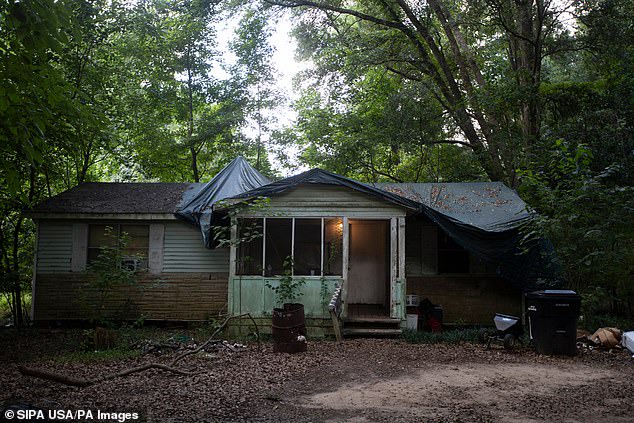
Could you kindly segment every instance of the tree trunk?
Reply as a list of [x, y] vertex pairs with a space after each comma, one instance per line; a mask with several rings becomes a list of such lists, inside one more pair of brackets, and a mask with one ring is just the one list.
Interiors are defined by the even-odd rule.
[[187, 72], [188, 80], [187, 78], [188, 101], [187, 105], [188, 109], [187, 124], [187, 138], [190, 145], [191, 161], [192, 172], [193, 178], [196, 183], [200, 182], [200, 177], [197, 160], [198, 152], [193, 140], [194, 125], [193, 110], [193, 78], [191, 64], [191, 45], [188, 45], [187, 50]]
[[12, 270], [13, 276], [13, 283], [12, 292], [14, 304], [14, 323], [16, 327], [22, 327], [24, 323], [21, 298], [21, 288], [19, 254], [19, 238], [24, 218], [21, 213], [17, 220], [14, 228], [13, 243], [13, 266]]

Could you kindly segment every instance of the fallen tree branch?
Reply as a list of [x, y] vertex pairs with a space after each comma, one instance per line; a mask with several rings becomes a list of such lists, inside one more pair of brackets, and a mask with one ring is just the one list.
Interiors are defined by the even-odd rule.
[[59, 374], [48, 370], [19, 366], [18, 369], [22, 375], [29, 376], [60, 383], [71, 386], [82, 387], [86, 387], [109, 380], [130, 375], [152, 369], [158, 369], [184, 376], [191, 376], [197, 374], [181, 370], [174, 367], [174, 365], [186, 357], [199, 352], [210, 344], [220, 342], [222, 342], [213, 338], [223, 330], [232, 319], [236, 318], [249, 317], [255, 327], [258, 346], [258, 352], [260, 349], [260, 336], [258, 327], [255, 321], [249, 313], [245, 313], [240, 315], [228, 316], [223, 322], [213, 333], [207, 341], [197, 348], [186, 352], [178, 356], [168, 365], [156, 363], [151, 363], [136, 367], [131, 368], [107, 375], [91, 379], [77, 378], [70, 376]]
[[222, 331], [232, 319], [236, 318], [249, 317], [255, 326], [256, 333], [258, 345], [258, 351], [260, 348], [260, 339], [258, 327], [250, 313], [245, 313], [238, 315], [228, 316], [224, 321], [212, 334], [207, 341], [202, 344], [197, 348], [183, 353], [175, 358], [170, 364], [170, 366], [176, 365], [179, 361], [188, 356], [200, 352], [210, 344], [217, 341], [213, 338]]
[[189, 376], [194, 374], [170, 367], [166, 365], [155, 363], [148, 364], [128, 369], [115, 373], [92, 379], [88, 379], [76, 378], [41, 369], [30, 368], [21, 366], [19, 368], [20, 373], [24, 375], [57, 382], [67, 385], [81, 387], [85, 387], [109, 380], [130, 375], [131, 374], [142, 372], [151, 369], [159, 369], [171, 372], [180, 375]]

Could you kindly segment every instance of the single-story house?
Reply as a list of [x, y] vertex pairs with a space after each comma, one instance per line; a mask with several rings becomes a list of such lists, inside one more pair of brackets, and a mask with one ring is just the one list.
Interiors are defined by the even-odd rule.
[[[206, 184], [178, 183], [84, 183], [37, 205], [29, 213], [38, 226], [33, 283], [33, 320], [50, 321], [86, 318], [86, 306], [94, 305], [96, 295], [91, 268], [103, 245], [114, 242], [105, 236], [106, 228], [116, 234], [127, 233], [123, 265], [135, 269], [136, 286], [121, 286], [99, 304], [104, 311], [126, 319], [201, 321], [223, 314], [251, 313], [256, 318], [267, 319], [276, 303], [272, 287], [285, 272], [305, 280], [302, 298], [309, 326], [329, 326], [328, 305], [337, 286], [342, 286], [343, 320], [403, 324], [406, 312], [406, 295], [414, 294], [443, 306], [445, 323], [490, 324], [494, 312], [521, 313], [521, 291], [537, 287], [549, 274], [544, 246], [537, 242], [522, 255], [520, 227], [532, 218], [524, 203], [513, 190], [498, 182], [458, 183], [389, 183], [365, 184], [317, 168], [273, 183], [239, 157]], [[289, 269], [283, 262], [292, 256], [294, 265]]]

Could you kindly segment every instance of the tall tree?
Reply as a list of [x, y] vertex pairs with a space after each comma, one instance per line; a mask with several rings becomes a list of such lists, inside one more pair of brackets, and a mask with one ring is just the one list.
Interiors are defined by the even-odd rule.
[[31, 228], [22, 211], [40, 198], [42, 169], [54, 152], [49, 145], [50, 137], [59, 121], [69, 122], [72, 117], [81, 114], [81, 105], [66, 96], [70, 87], [59, 64], [59, 56], [67, 39], [64, 29], [69, 26], [69, 12], [63, 2], [42, 0], [37, 2], [23, 2], [13, 1], [3, 2], [0, 11], [0, 75], [2, 79], [0, 86], [0, 186], [0, 282], [2, 293], [8, 295], [16, 325], [23, 324], [22, 289], [29, 281], [30, 265], [28, 248], [31, 238], [30, 233]]
[[264, 147], [270, 136], [271, 124], [274, 120], [274, 109], [283, 101], [275, 85], [275, 70], [271, 60], [276, 49], [268, 42], [272, 32], [271, 25], [271, 17], [246, 5], [241, 12], [242, 16], [235, 32], [235, 37], [230, 44], [230, 48], [237, 56], [236, 64], [230, 68], [233, 77], [245, 89], [245, 110], [247, 118], [254, 122], [256, 158], [255, 163], [256, 170], [264, 170], [266, 160]]
[[[426, 85], [451, 118], [453, 123], [461, 132], [461, 139], [474, 153], [491, 179], [505, 181], [513, 186], [517, 184], [515, 170], [519, 161], [517, 153], [531, 148], [539, 137], [540, 102], [537, 96], [543, 58], [551, 52], [546, 46], [561, 32], [558, 20], [560, 13], [551, 2], [514, 0], [465, 3], [457, 1], [433, 0], [424, 3], [393, 0], [356, 1], [345, 3], [335, 1], [265, 0], [268, 4], [289, 8], [321, 11], [320, 16], [310, 12], [305, 18], [328, 34], [341, 45], [351, 46], [350, 52], [358, 55], [360, 65], [381, 66], [405, 78]], [[491, 50], [483, 47], [489, 43], [498, 47], [491, 58], [486, 56]], [[309, 49], [318, 50], [323, 46], [315, 39]], [[507, 56], [499, 67], [500, 57], [506, 50]]]

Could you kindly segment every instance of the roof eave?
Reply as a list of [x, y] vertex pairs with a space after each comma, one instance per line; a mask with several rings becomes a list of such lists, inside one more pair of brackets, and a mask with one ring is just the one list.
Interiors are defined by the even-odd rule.
[[88, 213], [58, 212], [54, 213], [48, 212], [39, 212], [38, 211], [25, 213], [26, 216], [34, 220], [38, 220], [42, 219], [51, 220], [177, 220], [173, 213]]

